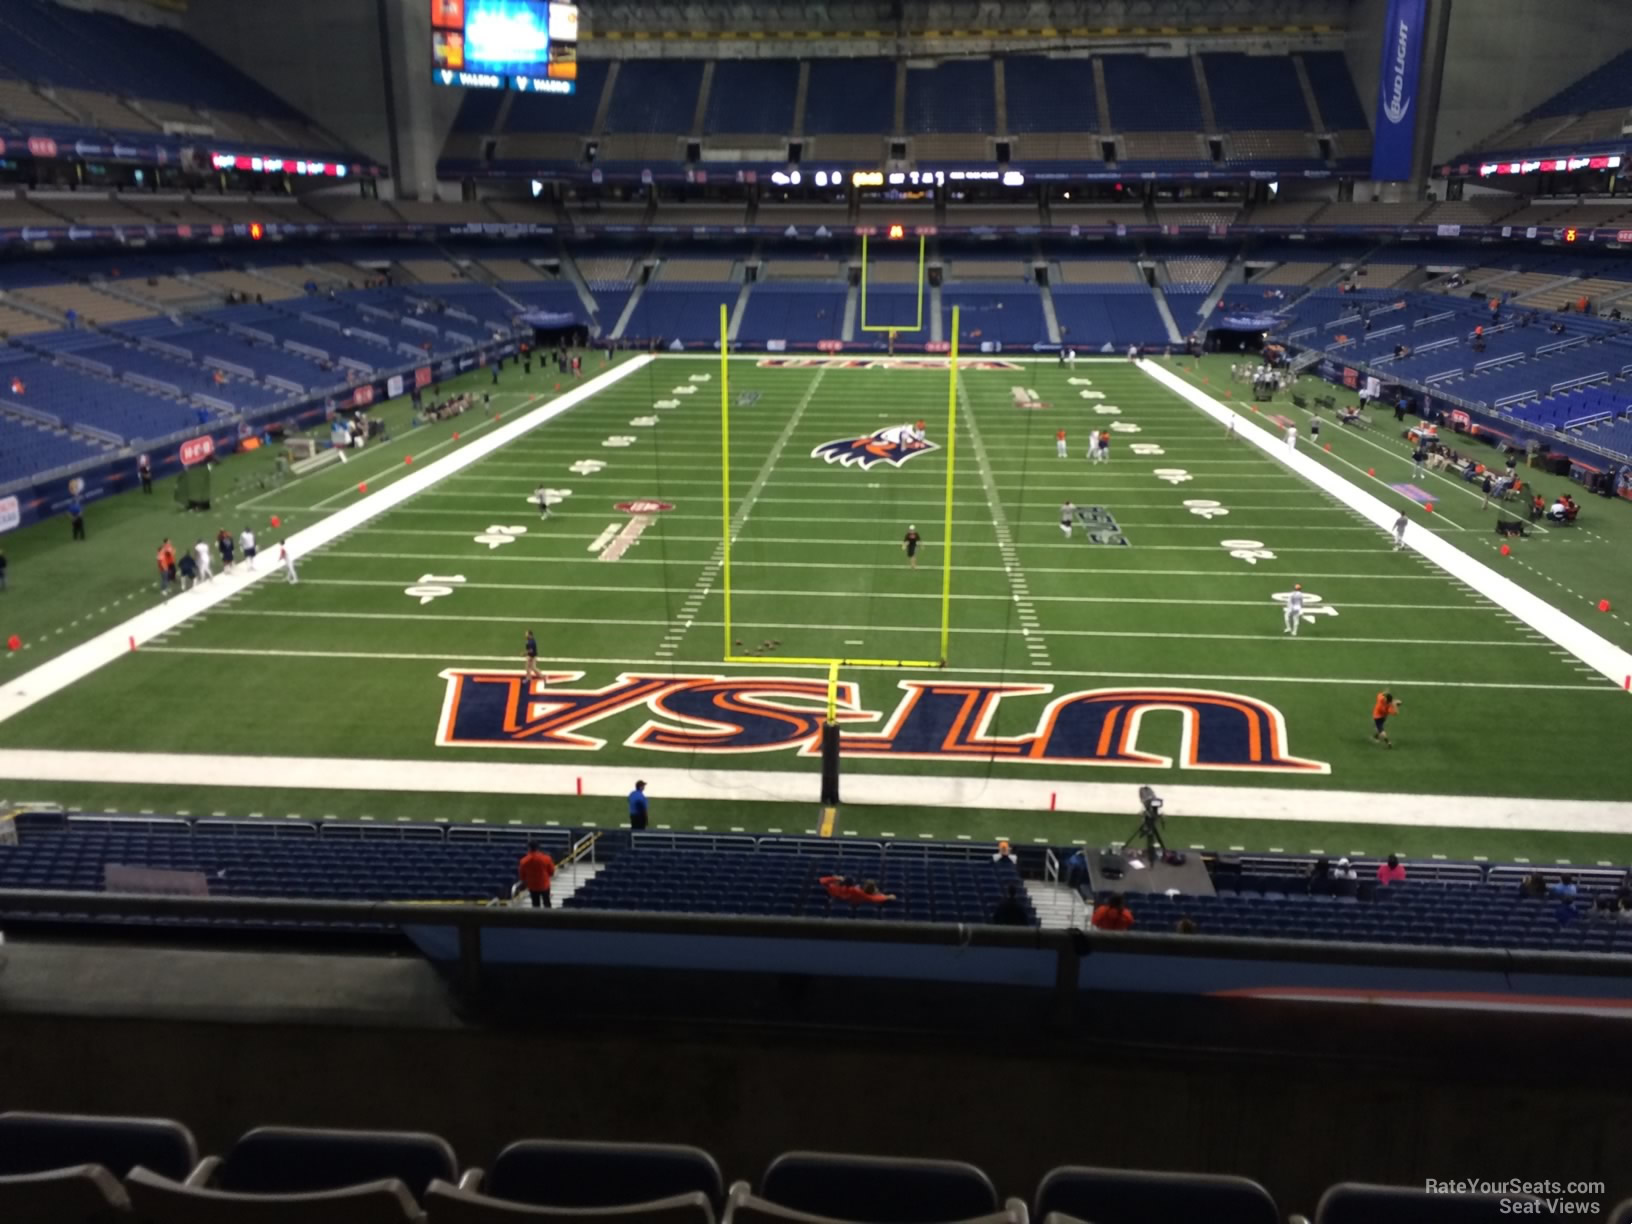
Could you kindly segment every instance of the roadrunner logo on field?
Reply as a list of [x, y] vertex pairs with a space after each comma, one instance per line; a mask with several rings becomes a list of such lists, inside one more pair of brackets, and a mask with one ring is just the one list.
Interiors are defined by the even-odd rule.
[[921, 437], [913, 425], [904, 424], [880, 429], [867, 436], [840, 439], [821, 444], [812, 450], [811, 457], [846, 466], [858, 466], [865, 470], [881, 463], [888, 463], [899, 468], [907, 460], [939, 449], [939, 445]]

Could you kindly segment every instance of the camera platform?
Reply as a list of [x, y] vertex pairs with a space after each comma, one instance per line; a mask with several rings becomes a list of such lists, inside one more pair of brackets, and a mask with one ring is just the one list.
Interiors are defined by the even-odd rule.
[[[1170, 865], [1158, 859], [1153, 860], [1141, 851], [1130, 849], [1129, 854], [1117, 856], [1123, 859], [1125, 868], [1120, 878], [1113, 879], [1106, 876], [1102, 865], [1107, 851], [1091, 848], [1087, 853], [1089, 883], [1096, 892], [1159, 893], [1176, 890], [1188, 895], [1213, 896], [1215, 892], [1211, 879], [1198, 852], [1185, 852], [1185, 863]], [[1144, 866], [1135, 867], [1136, 862]]]

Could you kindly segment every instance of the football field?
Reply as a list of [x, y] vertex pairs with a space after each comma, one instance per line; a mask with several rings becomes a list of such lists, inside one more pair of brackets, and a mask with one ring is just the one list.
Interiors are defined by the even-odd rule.
[[[690, 800], [817, 797], [816, 734], [829, 697], [826, 659], [940, 661], [945, 609], [945, 666], [839, 666], [836, 713], [846, 728], [846, 784], [901, 808], [938, 808], [933, 832], [996, 827], [1031, 840], [1008, 783], [1037, 784], [1041, 796], [1090, 782], [1126, 788], [1128, 813], [1138, 784], [1289, 791], [1278, 819], [1323, 819], [1323, 796], [1373, 794], [1379, 820], [1483, 797], [1618, 801], [1627, 793], [1618, 754], [1632, 739], [1632, 702], [1620, 687], [1298, 475], [1125, 361], [1040, 362], [968, 357], [959, 370], [955, 439], [949, 435], [945, 362], [786, 356], [733, 359], [730, 366], [730, 500], [723, 501], [719, 358], [661, 357], [300, 560], [298, 585], [270, 576], [0, 725], [0, 748], [63, 748], [235, 762], [220, 785], [242, 786], [261, 758], [281, 759], [260, 787], [317, 787], [355, 762], [389, 762], [460, 804], [457, 766], [556, 766], [535, 790], [563, 794], [562, 777], [688, 777]], [[359, 492], [357, 461], [254, 499], [297, 527], [389, 488], [392, 469]], [[1400, 700], [1390, 749], [1372, 740], [1372, 704], [1384, 689]], [[1401, 493], [1414, 533], [1458, 529]], [[523, 634], [538, 639], [541, 683], [523, 678]], [[1287, 633], [1284, 603], [1301, 583], [1305, 616]], [[1090, 432], [1109, 431], [1109, 459], [1089, 461]], [[1211, 811], [1196, 793], [1197, 816], [1238, 816], [1225, 797]], [[754, 771], [752, 786], [716, 784], [728, 771]], [[1061, 829], [1038, 803], [1038, 832]], [[729, 632], [724, 536], [730, 521]], [[902, 546], [909, 529], [922, 538], [915, 559]], [[1446, 842], [1476, 848], [1476, 832]]]

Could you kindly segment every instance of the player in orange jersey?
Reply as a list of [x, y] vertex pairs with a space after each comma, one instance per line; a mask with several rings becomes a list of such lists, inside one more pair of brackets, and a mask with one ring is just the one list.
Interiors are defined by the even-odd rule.
[[1378, 693], [1374, 706], [1373, 717], [1375, 728], [1374, 740], [1380, 741], [1390, 748], [1394, 747], [1385, 729], [1387, 718], [1399, 711], [1399, 703], [1389, 691]]
[[1056, 439], [1057, 443], [1057, 458], [1064, 459], [1068, 457], [1066, 429], [1062, 428], [1057, 431]]

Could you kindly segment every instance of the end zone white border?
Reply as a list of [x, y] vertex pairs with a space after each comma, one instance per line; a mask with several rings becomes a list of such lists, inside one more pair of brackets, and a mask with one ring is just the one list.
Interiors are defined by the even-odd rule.
[[[1407, 545], [1451, 576], [1463, 582], [1620, 687], [1632, 676], [1632, 654], [1618, 647], [1484, 563], [1473, 558], [1413, 521], [1416, 530], [1407, 533]], [[1236, 435], [1362, 515], [1388, 533], [1399, 513], [1369, 492], [1307, 455], [1289, 448], [1283, 436], [1272, 435], [1248, 416], [1229, 408], [1153, 360], [1141, 359], [1137, 364], [1143, 372], [1221, 424], [1234, 418]]]
[[[128, 653], [133, 642], [137, 647], [282, 570], [275, 561], [276, 532], [263, 535], [268, 544], [261, 552], [271, 564], [254, 571], [240, 568], [229, 574], [219, 574], [209, 585], [178, 595], [129, 619], [6, 683], [0, 693], [0, 723]], [[653, 356], [644, 354], [625, 361], [568, 392], [378, 491], [287, 537], [285, 542], [298, 560], [466, 468], [652, 362]]]

